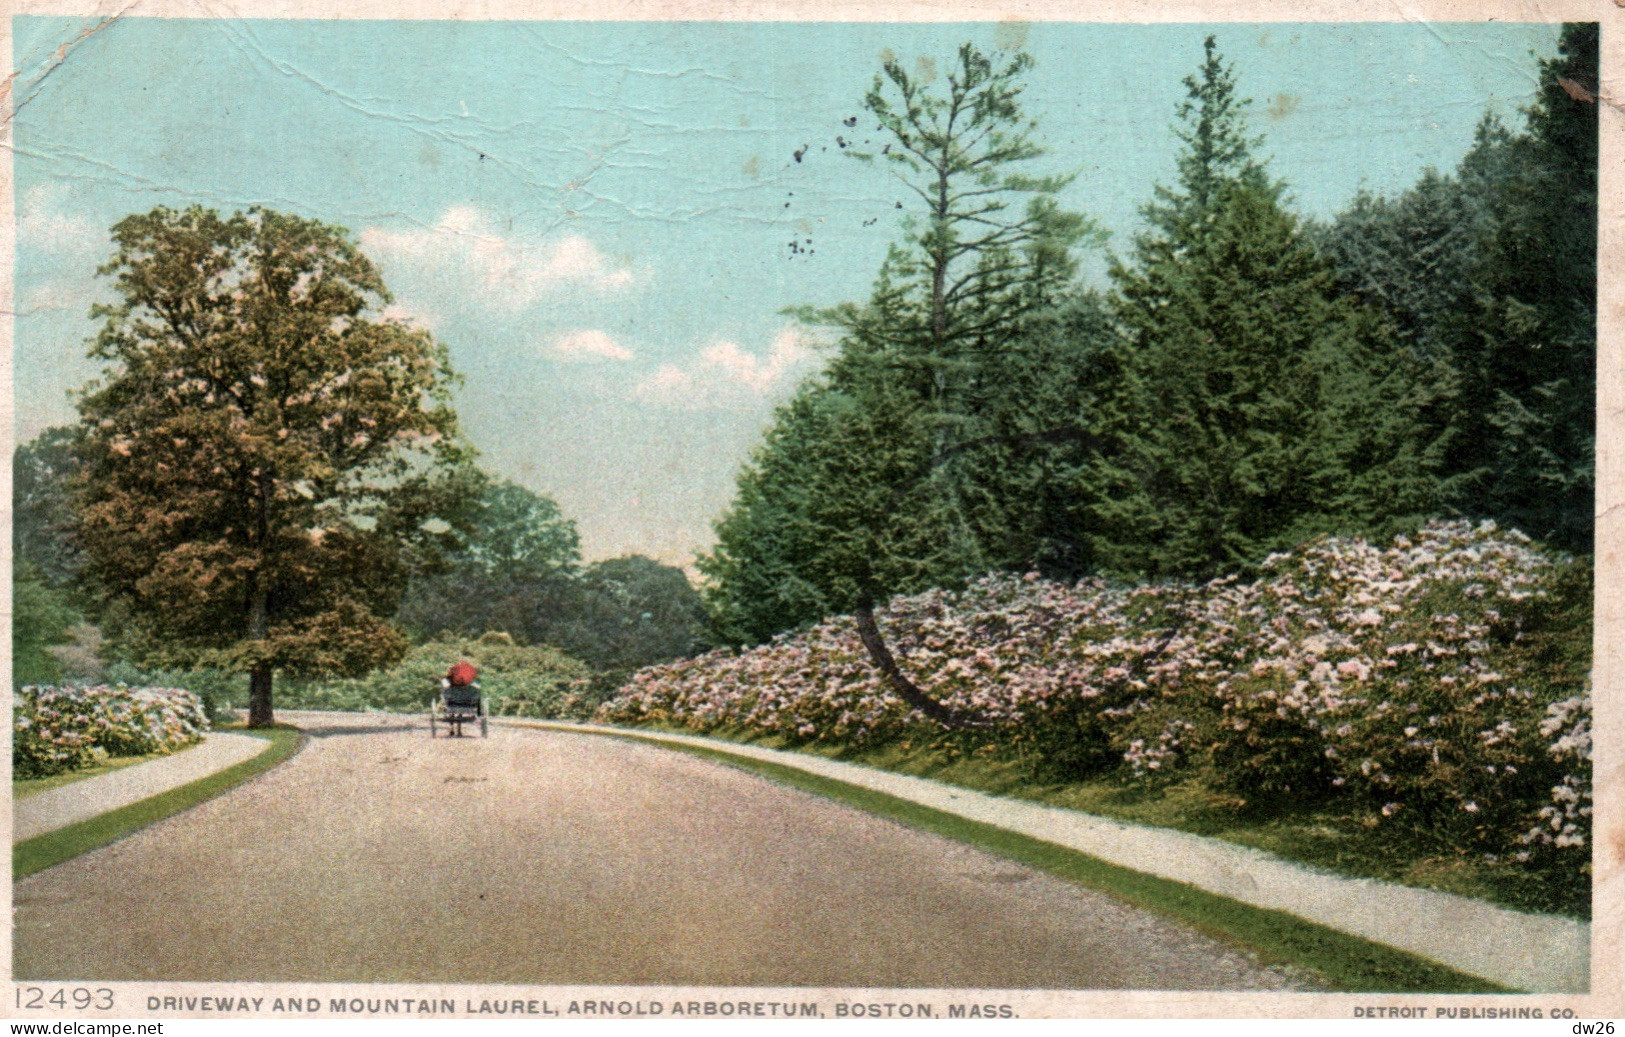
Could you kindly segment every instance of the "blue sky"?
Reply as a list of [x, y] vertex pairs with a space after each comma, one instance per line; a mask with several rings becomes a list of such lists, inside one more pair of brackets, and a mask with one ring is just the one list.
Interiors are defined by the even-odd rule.
[[1402, 191], [1426, 166], [1453, 167], [1486, 109], [1513, 121], [1533, 96], [1536, 60], [1555, 52], [1557, 26], [1490, 24], [1120, 26], [1089, 24], [494, 23], [120, 19], [76, 42], [93, 21], [29, 17], [14, 19], [18, 228], [15, 375], [18, 440], [74, 417], [68, 393], [95, 373], [84, 356], [89, 304], [108, 295], [94, 268], [108, 254], [107, 227], [129, 212], [200, 202], [226, 211], [262, 203], [349, 227], [382, 269], [400, 312], [423, 322], [445, 340], [462, 375], [459, 414], [487, 469], [554, 497], [580, 525], [589, 559], [636, 551], [684, 565], [703, 547], [774, 404], [820, 365], [818, 339], [783, 316], [784, 307], [863, 298], [897, 225], [902, 194], [885, 170], [844, 159], [835, 136], [871, 138], [872, 122], [847, 130], [886, 49], [907, 62], [949, 59], [961, 41], [1023, 46], [1038, 60], [1024, 98], [1052, 154], [1034, 168], [1079, 173], [1064, 200], [1112, 231], [1112, 247], [1125, 247], [1154, 184], [1172, 178], [1174, 111], [1211, 31], [1253, 104], [1253, 127], [1300, 213], [1331, 215], [1359, 190]]

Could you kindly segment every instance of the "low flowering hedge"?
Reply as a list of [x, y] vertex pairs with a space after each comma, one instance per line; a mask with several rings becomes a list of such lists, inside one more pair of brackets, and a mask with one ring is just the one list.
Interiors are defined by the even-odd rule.
[[27, 686], [16, 695], [13, 717], [13, 773], [16, 778], [40, 777], [81, 769], [104, 757], [173, 752], [197, 741], [210, 726], [200, 698], [188, 691], [176, 688], [111, 686], [84, 687]]
[[[935, 736], [957, 750], [1018, 755], [1047, 779], [1066, 781], [1114, 770], [1129, 780], [1156, 783], [1198, 770], [1208, 783], [1250, 800], [1344, 800], [1365, 806], [1378, 826], [1397, 818], [1499, 859], [1561, 854], [1578, 870], [1589, 857], [1591, 801], [1590, 568], [1490, 523], [1438, 522], [1383, 546], [1332, 536], [1265, 560], [1254, 579], [1223, 578], [1206, 584], [1114, 585], [1097, 579], [1065, 584], [1030, 575], [992, 574], [958, 590], [893, 598], [878, 618], [903, 670], [926, 692], [982, 726]], [[738, 727], [804, 742], [862, 745], [919, 733], [926, 720], [893, 695], [869, 660], [850, 617], [839, 617], [744, 652], [725, 650], [638, 671], [598, 713], [605, 722], [671, 722], [698, 731]]]
[[278, 692], [277, 705], [282, 708], [352, 710], [378, 709], [402, 712], [422, 712], [439, 692], [440, 681], [451, 664], [464, 659], [475, 664], [490, 714], [500, 716], [538, 717], [589, 716], [593, 706], [582, 704], [583, 692], [592, 675], [586, 664], [549, 645], [518, 645], [508, 634], [492, 632], [477, 638], [444, 637], [413, 648], [397, 665], [361, 678], [308, 682], [285, 682]]

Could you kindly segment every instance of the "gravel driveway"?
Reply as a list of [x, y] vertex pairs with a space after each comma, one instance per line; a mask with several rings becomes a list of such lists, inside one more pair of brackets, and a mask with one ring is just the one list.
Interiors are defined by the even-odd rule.
[[1030, 988], [1279, 989], [1291, 982], [1226, 945], [1103, 896], [953, 842], [690, 756], [602, 737], [493, 727], [489, 739], [436, 740], [401, 718], [326, 715], [302, 721], [313, 738], [297, 756], [257, 780], [116, 843], [21, 881], [15, 886], [14, 971], [18, 979], [408, 981], [505, 983]]

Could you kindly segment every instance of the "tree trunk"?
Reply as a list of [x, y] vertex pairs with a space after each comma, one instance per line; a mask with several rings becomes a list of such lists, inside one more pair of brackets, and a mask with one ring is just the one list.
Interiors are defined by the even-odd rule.
[[254, 665], [250, 672], [249, 713], [247, 727], [252, 728], [261, 728], [273, 726], [274, 721], [272, 703], [273, 669], [267, 662]]
[[938, 171], [937, 200], [934, 206], [935, 219], [934, 230], [935, 238], [930, 254], [932, 271], [930, 309], [933, 386], [935, 397], [932, 402], [938, 415], [933, 447], [935, 453], [941, 453], [947, 446], [949, 431], [943, 415], [953, 413], [949, 404], [950, 388], [947, 351], [948, 319], [946, 298], [948, 269], [952, 256], [947, 244], [949, 201], [949, 185], [946, 169], [948, 144], [944, 142], [943, 168]]
[[[257, 662], [250, 669], [250, 684], [248, 728], [270, 727], [274, 722], [272, 703], [273, 669], [270, 662]], [[249, 637], [255, 641], [263, 642], [267, 636], [269, 625], [269, 595], [261, 584], [261, 577], [256, 573], [250, 596]]]
[[902, 673], [878, 629], [871, 606], [860, 602], [855, 612], [859, 634], [874, 663], [881, 671], [894, 691], [911, 706], [946, 727], [961, 728], [976, 726], [924, 693]]

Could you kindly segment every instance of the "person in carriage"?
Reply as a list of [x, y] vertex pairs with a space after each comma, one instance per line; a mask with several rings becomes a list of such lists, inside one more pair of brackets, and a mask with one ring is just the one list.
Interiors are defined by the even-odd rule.
[[452, 735], [460, 737], [462, 723], [479, 720], [481, 738], [487, 735], [486, 713], [476, 667], [468, 660], [460, 660], [451, 666], [441, 679], [437, 705], [430, 717], [431, 737], [436, 734], [437, 721], [446, 723], [450, 727]]

